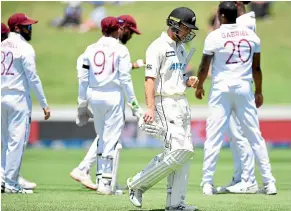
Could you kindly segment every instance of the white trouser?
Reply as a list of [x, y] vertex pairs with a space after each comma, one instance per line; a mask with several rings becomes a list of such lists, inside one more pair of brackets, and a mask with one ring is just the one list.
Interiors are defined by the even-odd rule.
[[111, 175], [113, 168], [113, 159], [115, 155], [115, 151], [114, 150], [120, 138], [122, 130], [124, 126], [124, 95], [121, 89], [111, 90], [112, 91], [104, 90], [92, 90], [91, 95], [89, 99], [89, 103], [92, 109], [94, 118], [94, 122], [95, 132], [99, 135], [98, 148], [98, 152], [102, 153], [101, 163], [97, 166], [97, 175], [102, 174]]
[[250, 180], [251, 182], [255, 181], [255, 161], [253, 152], [249, 143], [247, 139], [244, 137], [243, 132], [238, 119], [234, 112], [232, 112], [229, 121], [229, 128], [228, 133], [230, 140], [230, 144], [232, 152], [232, 155], [234, 163], [234, 171], [233, 180], [238, 183], [242, 179], [246, 181]]
[[89, 149], [86, 155], [79, 165], [78, 168], [81, 170], [90, 170], [94, 163], [96, 162], [97, 158], [97, 147], [99, 136], [98, 134], [97, 136], [94, 140]]
[[[147, 172], [155, 171], [157, 175], [164, 175], [164, 177], [168, 176], [167, 191], [167, 199], [166, 206], [176, 206], [184, 201], [187, 189], [188, 177], [189, 170], [190, 166], [188, 162], [184, 166], [178, 167], [174, 164], [173, 165], [169, 164], [169, 168], [178, 168], [174, 172], [169, 172], [169, 174], [164, 174], [165, 169], [160, 170], [150, 170], [155, 168], [159, 164], [157, 160], [161, 160], [171, 152], [176, 151], [180, 149], [185, 149], [185, 156], [188, 152], [192, 153], [193, 149], [190, 126], [190, 121], [191, 117], [190, 110], [187, 100], [185, 96], [174, 96], [170, 97], [155, 97], [155, 121], [159, 124], [163, 125], [171, 134], [171, 138], [170, 143], [165, 143], [165, 152], [161, 154], [156, 156], [142, 171], [135, 176], [132, 180], [133, 187], [137, 186], [136, 183], [140, 187], [144, 187], [143, 192], [152, 186], [150, 185], [147, 189], [147, 184], [150, 184], [152, 181], [143, 180], [142, 184], [138, 182], [144, 179], [141, 178], [149, 178]], [[161, 164], [161, 168], [167, 168], [163, 166]], [[171, 163], [170, 162], [171, 158], [169, 161], [163, 161]], [[159, 180], [164, 178], [160, 177], [159, 176]], [[155, 181], [153, 185], [159, 181]], [[180, 161], [178, 158], [178, 162]]]
[[210, 115], [207, 120], [206, 135], [206, 140], [204, 146], [204, 152], [203, 175], [201, 185], [208, 183], [213, 184], [213, 178], [216, 167], [216, 165], [223, 140], [223, 136], [225, 133], [229, 124], [229, 120], [232, 110], [239, 120], [243, 131], [243, 133], [249, 142], [256, 157], [259, 165], [261, 175], [264, 183], [274, 182], [275, 180], [271, 172], [271, 167], [265, 142], [261, 135], [259, 128], [259, 124], [251, 82], [240, 80], [240, 81], [226, 82], [224, 81], [213, 85], [209, 98]]
[[28, 140], [30, 131], [31, 105], [32, 106], [30, 97], [21, 92], [13, 91], [2, 91], [1, 96], [1, 141], [2, 145], [1, 162], [1, 168], [4, 174], [5, 187], [11, 189], [19, 189], [18, 178], [25, 146]]

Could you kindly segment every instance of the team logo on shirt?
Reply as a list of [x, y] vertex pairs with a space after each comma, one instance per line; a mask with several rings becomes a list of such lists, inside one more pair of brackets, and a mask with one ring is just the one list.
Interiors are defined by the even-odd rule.
[[146, 67], [147, 70], [152, 70], [152, 65], [151, 64], [147, 64]]
[[166, 53], [166, 57], [171, 57], [176, 55], [175, 52], [176, 51], [169, 51], [167, 52]]
[[184, 71], [186, 67], [186, 64], [178, 63], [173, 63], [170, 68], [170, 70], [179, 70]]

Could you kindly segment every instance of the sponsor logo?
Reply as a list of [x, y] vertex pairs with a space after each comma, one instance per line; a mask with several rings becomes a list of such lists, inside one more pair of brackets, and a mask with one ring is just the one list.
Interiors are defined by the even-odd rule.
[[176, 55], [175, 52], [176, 51], [169, 51], [167, 52], [166, 53], [166, 57], [171, 57]]
[[181, 71], [185, 70], [186, 66], [186, 64], [178, 63], [173, 63], [170, 68], [170, 70], [181, 70]]

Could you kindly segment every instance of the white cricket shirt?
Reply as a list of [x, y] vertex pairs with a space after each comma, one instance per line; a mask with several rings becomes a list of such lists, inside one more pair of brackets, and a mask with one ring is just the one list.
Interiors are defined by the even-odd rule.
[[255, 13], [252, 11], [248, 13], [246, 13], [240, 16], [236, 19], [236, 23], [239, 24], [243, 25], [255, 32], [256, 32], [256, 24]]
[[260, 40], [256, 34], [251, 30], [243, 25], [237, 24], [222, 24], [219, 28], [209, 34], [205, 40], [203, 53], [209, 55], [214, 55], [212, 62], [212, 82], [215, 83], [222, 81], [233, 81], [237, 79], [252, 81], [252, 67], [253, 53], [260, 53]]
[[132, 67], [130, 60], [130, 55], [127, 47], [119, 43], [119, 40], [111, 37], [107, 37], [103, 36], [95, 43], [87, 47], [86, 51], [84, 53], [80, 58], [84, 57], [83, 58], [83, 65], [88, 66], [90, 70], [83, 68], [80, 70], [77, 63], [78, 74], [79, 80], [79, 102], [82, 101], [87, 100], [86, 92], [88, 87], [94, 90], [118, 90], [122, 88], [127, 96], [128, 102], [131, 103], [135, 98], [130, 72]]
[[169, 37], [167, 33], [163, 32], [160, 37], [155, 40], [148, 48], [146, 52], [146, 59], [145, 76], [155, 78], [155, 96], [160, 96], [185, 95], [186, 85], [184, 81], [183, 74], [185, 73], [187, 53], [186, 54], [185, 47], [181, 44], [176, 42]]
[[33, 90], [42, 108], [48, 107], [47, 102], [42, 86], [40, 79], [36, 71], [35, 52], [32, 46], [19, 34], [10, 31], [8, 38], [1, 43], [1, 91], [8, 91], [12, 90], [22, 92], [28, 95], [30, 94], [30, 88]]

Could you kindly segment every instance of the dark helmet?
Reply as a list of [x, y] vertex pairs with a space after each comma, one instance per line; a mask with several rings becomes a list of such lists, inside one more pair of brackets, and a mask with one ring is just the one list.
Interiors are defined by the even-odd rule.
[[186, 7], [180, 7], [175, 9], [170, 13], [170, 14], [167, 19], [167, 25], [173, 30], [171, 31], [175, 32], [177, 36], [177, 34], [180, 29], [180, 24], [182, 24], [186, 26], [191, 29], [191, 32], [186, 37], [184, 40], [180, 40], [183, 42], [187, 42], [190, 41], [196, 36], [193, 30], [199, 30], [197, 26], [195, 25], [196, 23], [196, 16], [194, 12], [190, 9]]

